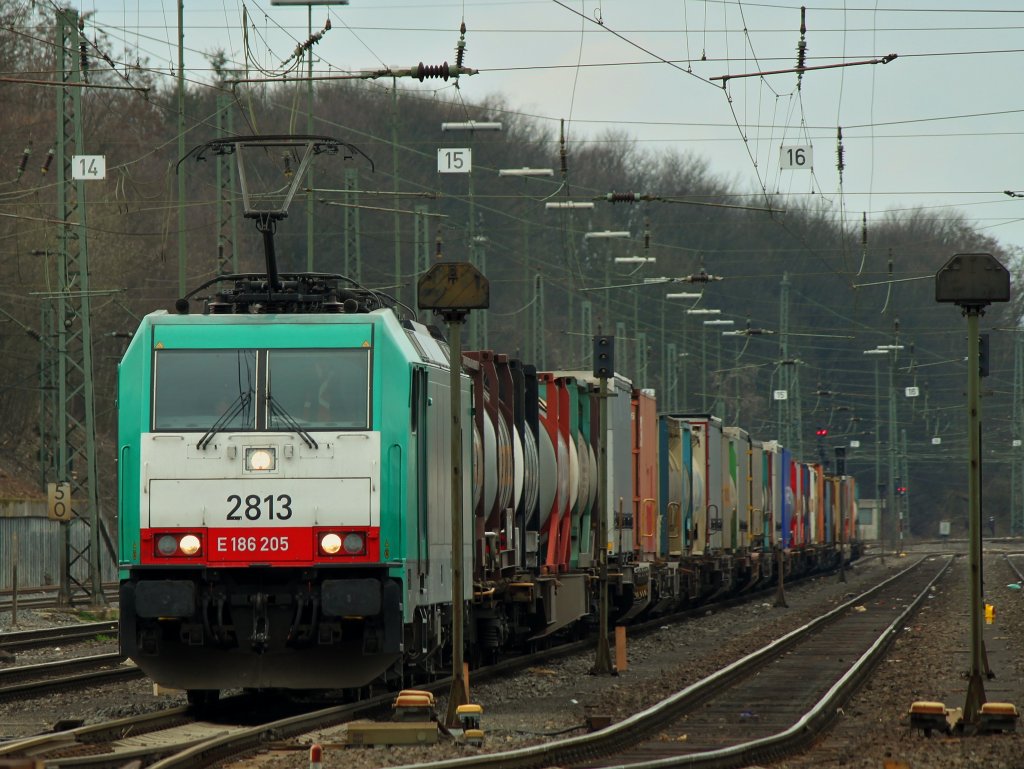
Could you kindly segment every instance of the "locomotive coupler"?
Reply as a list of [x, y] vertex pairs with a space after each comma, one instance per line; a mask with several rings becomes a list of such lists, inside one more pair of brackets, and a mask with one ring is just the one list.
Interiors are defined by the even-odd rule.
[[251, 639], [253, 650], [258, 654], [262, 654], [266, 649], [266, 644], [268, 639], [269, 625], [269, 619], [267, 613], [267, 596], [265, 593], [257, 592], [250, 598], [253, 606], [253, 629]]

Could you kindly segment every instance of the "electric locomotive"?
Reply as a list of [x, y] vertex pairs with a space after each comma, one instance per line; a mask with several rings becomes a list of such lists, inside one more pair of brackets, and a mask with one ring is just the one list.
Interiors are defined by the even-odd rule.
[[[191, 702], [207, 702], [225, 688], [356, 688], [377, 680], [399, 681], [408, 669], [430, 675], [446, 639], [451, 588], [451, 496], [449, 382], [447, 347], [391, 298], [337, 275], [278, 274], [273, 234], [312, 155], [359, 151], [328, 137], [275, 137], [217, 140], [194, 150], [192, 154], [236, 155], [246, 214], [264, 235], [267, 273], [219, 276], [178, 301], [174, 313], [156, 312], [144, 318], [119, 367], [119, 498], [121, 647], [155, 682], [188, 691]], [[295, 159], [292, 183], [281, 201], [253, 194], [245, 182], [266, 176], [275, 188], [281, 175], [266, 163], [283, 155]], [[472, 560], [470, 478], [464, 481], [465, 560]], [[210, 288], [202, 314], [190, 314], [190, 298]], [[463, 377], [464, 425], [470, 425], [469, 377]], [[464, 464], [470, 466], [471, 434], [466, 432]], [[467, 594], [472, 574], [464, 571]]]
[[[318, 312], [248, 314], [212, 311], [203, 315], [155, 313], [145, 317], [120, 366], [120, 508], [122, 647], [154, 681], [196, 694], [231, 687], [343, 688], [361, 686], [401, 669], [403, 651], [412, 658], [442, 642], [443, 603], [451, 597], [450, 488], [450, 452], [446, 450], [450, 422], [446, 349], [421, 324], [400, 321], [390, 307], [365, 311], [372, 295], [349, 291], [348, 302], [364, 312], [322, 312], [332, 301], [318, 302]], [[334, 279], [282, 276], [279, 292], [325, 297]], [[217, 298], [224, 308], [238, 295], [276, 293], [251, 275]], [[465, 480], [465, 510], [472, 510], [469, 479]], [[463, 403], [471, 403], [467, 378]]]

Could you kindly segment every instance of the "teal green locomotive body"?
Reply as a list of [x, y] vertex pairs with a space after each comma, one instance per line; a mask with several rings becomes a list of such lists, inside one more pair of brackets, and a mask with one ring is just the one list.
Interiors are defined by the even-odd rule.
[[[389, 308], [362, 313], [148, 315], [135, 335], [119, 368], [119, 550], [122, 648], [156, 683], [200, 693], [230, 688], [349, 688], [384, 679], [401, 680], [402, 670], [433, 664], [433, 652], [446, 641], [451, 584], [450, 384], [446, 346], [419, 323], [401, 322]], [[470, 481], [468, 472], [463, 487], [465, 559], [472, 562]], [[463, 378], [464, 425], [471, 425], [469, 379]], [[464, 465], [470, 467], [471, 437], [465, 436]]]

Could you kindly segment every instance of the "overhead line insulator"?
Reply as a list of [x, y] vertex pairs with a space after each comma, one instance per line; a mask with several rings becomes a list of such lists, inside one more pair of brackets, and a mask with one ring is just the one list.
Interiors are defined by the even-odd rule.
[[633, 192], [625, 192], [619, 193], [614, 191], [606, 194], [605, 200], [612, 203], [621, 202], [626, 202], [630, 203], [648, 199], [648, 196], [641, 195]]
[[[88, 74], [89, 66], [87, 42], [83, 39], [79, 44], [80, 68], [82, 80], [88, 83]], [[79, 16], [78, 27], [80, 34], [84, 36], [84, 32], [85, 22], [84, 17]]]
[[50, 147], [44, 160], [44, 162], [40, 169], [40, 173], [44, 175], [48, 173], [54, 159], [55, 153], [55, 147]]
[[465, 22], [463, 21], [460, 26], [460, 35], [456, 49], [456, 67], [460, 69], [463, 67], [466, 48], [465, 38], [466, 28]]
[[441, 65], [425, 65], [420, 62], [413, 76], [422, 82], [426, 79], [432, 79], [441, 78], [446, 81], [450, 78], [450, 70], [448, 62], [445, 62]]
[[32, 151], [32, 143], [30, 140], [23, 151], [23, 153], [17, 168], [16, 181], [20, 181], [21, 178], [25, 170]]
[[806, 6], [801, 6], [800, 38], [797, 47], [797, 62], [796, 66], [798, 78], [798, 91], [802, 83], [802, 77], [803, 71], [806, 67], [806, 56], [807, 52], [806, 33], [806, 25], [805, 21], [806, 15]]
[[568, 167], [567, 162], [567, 150], [565, 134], [564, 118], [560, 122], [560, 136], [559, 140], [560, 144], [560, 168], [563, 181], [566, 177]]

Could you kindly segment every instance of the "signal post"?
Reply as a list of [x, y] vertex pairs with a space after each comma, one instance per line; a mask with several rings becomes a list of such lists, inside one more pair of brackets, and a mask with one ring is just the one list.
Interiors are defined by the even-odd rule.
[[464, 524], [463, 491], [461, 396], [461, 326], [471, 310], [489, 308], [489, 282], [471, 263], [450, 262], [434, 264], [418, 281], [418, 304], [421, 309], [431, 309], [449, 324], [451, 437], [452, 553], [452, 684], [448, 700], [445, 724], [450, 727], [460, 727], [457, 708], [468, 703], [468, 687], [464, 667], [464, 613], [463, 528]]
[[614, 376], [614, 336], [596, 335], [593, 339], [593, 374], [599, 381], [599, 413], [600, 417], [598, 478], [599, 482], [599, 508], [600, 512], [598, 532], [600, 586], [597, 651], [594, 665], [591, 672], [596, 675], [607, 675], [615, 672], [612, 665], [608, 637], [609, 627], [608, 562], [608, 516], [610, 511], [608, 501], [607, 433], [608, 423], [608, 379]]
[[994, 302], [1007, 302], [1010, 298], [1010, 276], [1005, 267], [991, 254], [955, 254], [936, 274], [936, 301], [958, 304], [967, 320], [968, 364], [967, 388], [968, 432], [968, 488], [971, 662], [963, 719], [964, 725], [977, 726], [986, 697], [984, 683], [987, 666], [984, 647], [982, 618], [981, 485], [980, 386], [979, 345], [979, 319], [988, 305]]

